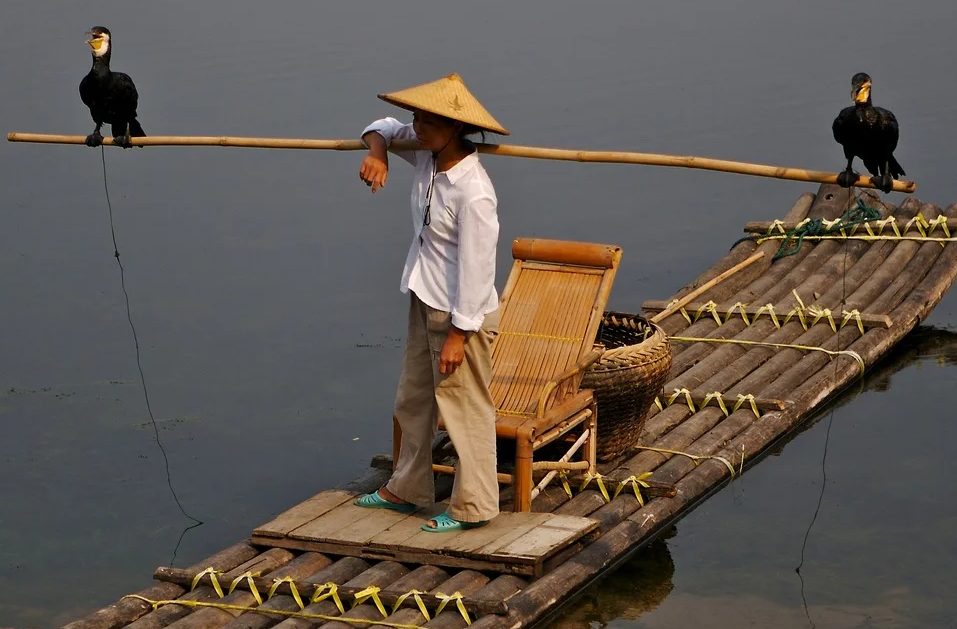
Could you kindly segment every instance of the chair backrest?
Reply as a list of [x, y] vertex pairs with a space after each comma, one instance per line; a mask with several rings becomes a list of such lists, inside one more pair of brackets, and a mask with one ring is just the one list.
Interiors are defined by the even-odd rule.
[[514, 262], [501, 299], [500, 334], [493, 344], [491, 393], [499, 414], [520, 416], [534, 413], [543, 387], [552, 379], [570, 369], [586, 354], [592, 350], [621, 255], [621, 249], [615, 246], [567, 241], [532, 239], [515, 239], [512, 248]]

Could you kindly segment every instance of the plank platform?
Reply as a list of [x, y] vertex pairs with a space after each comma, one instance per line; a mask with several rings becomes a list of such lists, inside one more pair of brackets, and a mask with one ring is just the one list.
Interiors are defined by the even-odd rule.
[[252, 543], [270, 547], [416, 564], [469, 569], [536, 577], [543, 576], [547, 561], [580, 541], [587, 541], [600, 524], [589, 518], [548, 513], [528, 513], [503, 512], [484, 527], [440, 534], [423, 531], [421, 526], [447, 508], [446, 502], [408, 514], [384, 509], [372, 509], [355, 506], [352, 502], [359, 494], [335, 490], [320, 493], [253, 530]]

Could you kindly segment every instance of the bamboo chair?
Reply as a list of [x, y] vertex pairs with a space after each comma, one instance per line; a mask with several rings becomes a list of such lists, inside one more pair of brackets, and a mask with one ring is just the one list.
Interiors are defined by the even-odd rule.
[[[597, 406], [593, 390], [579, 390], [584, 371], [601, 357], [602, 348], [594, 343], [621, 256], [621, 249], [614, 246], [566, 241], [534, 239], [516, 239], [512, 245], [513, 265], [501, 298], [500, 332], [492, 347], [492, 380], [490, 388], [496, 408], [496, 432], [499, 439], [513, 439], [516, 443], [516, 456], [513, 474], [499, 474], [499, 482], [514, 484], [514, 511], [530, 511], [532, 500], [562, 471], [596, 472]], [[567, 452], [556, 461], [533, 461], [535, 451], [560, 439], [571, 444]], [[533, 471], [548, 472], [537, 487], [533, 487]], [[435, 472], [454, 473], [454, 466], [433, 465]], [[400, 433], [396, 427], [394, 451], [397, 460]], [[571, 460], [580, 449], [580, 461]]]

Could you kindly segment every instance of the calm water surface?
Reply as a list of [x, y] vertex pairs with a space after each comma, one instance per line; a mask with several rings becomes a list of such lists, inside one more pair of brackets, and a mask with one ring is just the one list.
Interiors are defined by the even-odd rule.
[[[863, 70], [874, 76], [874, 99], [902, 119], [899, 161], [919, 183], [921, 199], [945, 205], [957, 201], [952, 32], [957, 6], [948, 0], [854, 3], [677, 0], [673, 2], [346, 2], [49, 2], [0, 3], [1, 130], [88, 134], [92, 125], [75, 89], [90, 63], [82, 32], [99, 23], [114, 31], [114, 68], [132, 74], [141, 94], [140, 118], [147, 133], [353, 138], [370, 119], [400, 113], [373, 96], [456, 71], [521, 144], [690, 154], [835, 170], [843, 159], [829, 123], [848, 99], [850, 75]], [[175, 562], [190, 563], [248, 535], [251, 528], [294, 503], [364, 472], [372, 455], [390, 448], [389, 419], [401, 352], [405, 302], [396, 289], [408, 241], [408, 169], [399, 162], [386, 189], [373, 198], [357, 180], [358, 154], [201, 148], [106, 151], [117, 234], [152, 405], [169, 457], [174, 485], [187, 511], [206, 523], [184, 537]], [[153, 568], [167, 563], [187, 521], [172, 501], [141, 391], [110, 235], [99, 150], [1, 143], [0, 252], [0, 625], [55, 627], [148, 584]], [[557, 622], [634, 628], [703, 626], [948, 627], [957, 613], [950, 560], [957, 550], [952, 393], [955, 298], [948, 295], [928, 322], [937, 328], [867, 381], [866, 388], [689, 516], [666, 538], [599, 586]], [[503, 244], [520, 235], [616, 242], [626, 251], [610, 307], [635, 312], [643, 300], [665, 298], [724, 253], [746, 221], [781, 217], [807, 185], [694, 171], [488, 158], [484, 160], [499, 193]], [[822, 458], [829, 426], [826, 492], [804, 552], [803, 587], [794, 570], [822, 488]], [[501, 247], [497, 277], [504, 282], [509, 252]]]

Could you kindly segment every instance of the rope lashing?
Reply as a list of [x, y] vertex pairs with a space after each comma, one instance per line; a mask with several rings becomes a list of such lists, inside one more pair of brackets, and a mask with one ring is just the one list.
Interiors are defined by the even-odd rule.
[[223, 575], [223, 572], [211, 567], [207, 567], [206, 569], [196, 574], [192, 581], [190, 591], [194, 591], [203, 576], [209, 575], [211, 583], [215, 591], [219, 598], [223, 598], [225, 596], [221, 585], [219, 582], [218, 577]]
[[274, 578], [267, 596], [267, 600], [272, 598], [281, 584], [287, 583], [294, 599], [300, 610], [304, 609], [305, 606], [299, 593], [295, 581], [291, 576], [280, 578]]
[[250, 591], [259, 605], [263, 602], [262, 598], [254, 581], [254, 577], [262, 576], [260, 571], [253, 572], [251, 571], [247, 571], [233, 580], [227, 593], [231, 594], [242, 580], [246, 579]]
[[310, 599], [310, 603], [317, 603], [329, 598], [331, 598], [340, 612], [341, 613], [345, 613], [344, 606], [338, 594], [338, 585], [332, 582], [328, 582], [317, 587]]
[[[736, 241], [731, 248], [742, 242], [750, 240], [759, 244], [768, 239], [781, 239], [782, 243], [771, 260], [776, 260], [796, 254], [800, 249], [805, 238], [827, 236], [839, 233], [846, 238], [848, 234], [847, 230], [869, 222], [881, 219], [881, 211], [866, 205], [862, 199], [858, 197], [856, 204], [847, 209], [838, 219], [830, 220], [820, 218], [803, 220], [790, 230], [784, 230], [782, 221], [774, 221], [766, 236], [754, 235], [746, 236]], [[776, 235], [770, 235], [775, 228], [780, 233]]]
[[685, 388], [682, 389], [676, 388], [672, 396], [668, 397], [663, 404], [660, 396], [656, 396], [653, 403], [662, 411], [676, 402], [680, 395], [684, 394], [686, 396], [685, 401], [693, 413], [703, 409], [713, 400], [717, 405], [726, 417], [735, 412], [745, 403], [749, 403], [752, 410], [756, 418], [760, 419], [761, 415], [757, 405], [755, 394], [738, 394], [736, 402], [730, 411], [728, 409], [721, 392], [715, 391], [707, 394], [702, 402], [700, 407], [696, 410], [690, 392]]
[[[678, 310], [690, 326], [695, 323], [703, 316], [710, 315], [720, 327], [729, 322], [737, 313], [747, 326], [751, 326], [763, 316], [767, 316], [778, 330], [793, 318], [797, 319], [805, 330], [823, 320], [831, 327], [834, 332], [853, 321], [863, 334], [866, 329], [859, 309], [842, 310], [840, 315], [832, 310], [818, 305], [806, 306], [795, 289], [791, 291], [797, 303], [781, 318], [773, 303], [767, 303], [749, 314], [750, 305], [739, 301], [724, 311], [713, 301], [706, 302], [692, 314], [685, 307]], [[843, 316], [841, 322], [837, 324], [836, 316]], [[668, 309], [678, 300], [674, 300], [667, 305]]]
[[[696, 455], [681, 451], [662, 448], [658, 448], [647, 446], [635, 446], [635, 449], [651, 451], [661, 454], [680, 455], [688, 458], [697, 466], [701, 460], [716, 460], [723, 463], [729, 470], [733, 479], [737, 474], [733, 465], [727, 458], [717, 455]], [[742, 450], [742, 470], [743, 468], [744, 453]]]
[[155, 600], [136, 594], [128, 594], [122, 599], [135, 599], [150, 605], [153, 610], [166, 605], [176, 605], [195, 608], [211, 608], [229, 611], [252, 612], [296, 618], [302, 618], [327, 621], [335, 621], [358, 625], [371, 625], [384, 626], [393, 629], [427, 629], [420, 625], [390, 622], [383, 619], [368, 620], [360, 618], [353, 618], [346, 616], [336, 616], [307, 612], [301, 609], [296, 611], [277, 609], [264, 609], [255, 607], [217, 602], [211, 602], [181, 599], [163, 600]]
[[866, 370], [866, 365], [862, 357], [856, 352], [852, 350], [829, 350], [823, 347], [783, 343], [777, 343], [745, 340], [739, 339], [728, 339], [696, 337], [670, 336], [671, 340], [694, 343], [699, 342], [725, 344], [735, 344], [790, 349], [795, 349], [803, 351], [815, 351], [823, 353], [832, 358], [843, 355], [853, 359], [858, 363], [862, 376]]
[[413, 589], [397, 598], [396, 602], [393, 607], [392, 612], [394, 614], [406, 599], [410, 596], [412, 596], [420, 612], [428, 623], [431, 619], [430, 615], [420, 595], [427, 593], [414, 589]]
[[442, 601], [439, 605], [436, 611], [436, 615], [440, 614], [449, 602], [454, 601], [458, 610], [468, 626], [472, 624], [471, 619], [462, 601], [463, 595], [457, 591], [451, 595], [447, 595], [440, 593], [436, 593], [434, 596]]
[[652, 476], [652, 472], [646, 472], [637, 476], [633, 475], [619, 482], [612, 499], [616, 498], [626, 486], [631, 485], [635, 496], [640, 506], [644, 506], [645, 502], [639, 487], [649, 488], [651, 486], [644, 480]]

